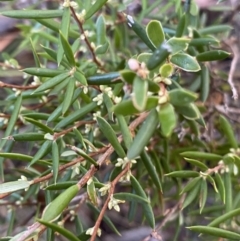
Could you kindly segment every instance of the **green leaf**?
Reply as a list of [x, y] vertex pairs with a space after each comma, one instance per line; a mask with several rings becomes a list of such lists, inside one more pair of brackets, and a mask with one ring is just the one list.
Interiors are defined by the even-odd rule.
[[158, 176], [155, 166], [154, 166], [152, 161], [150, 157], [144, 149], [140, 156], [143, 163], [145, 167], [146, 168], [150, 178], [151, 178], [153, 182], [159, 191], [160, 190], [162, 193], [162, 187], [159, 176]]
[[15, 134], [11, 136], [9, 136], [5, 138], [2, 139], [4, 139], [18, 141], [39, 141], [44, 140], [44, 134], [40, 133], [34, 133], [28, 132], [30, 133], [25, 133]]
[[[71, 14], [70, 7], [64, 7], [63, 12], [62, 20], [61, 23], [61, 27], [60, 31], [66, 40], [67, 39], [68, 39], [69, 28], [70, 24]], [[61, 38], [61, 34], [59, 37], [58, 43], [57, 58], [58, 67], [59, 66], [63, 57], [64, 51]]]
[[56, 130], [64, 127], [78, 120], [79, 120], [84, 117], [94, 109], [96, 108], [97, 104], [96, 102], [91, 102], [68, 116], [60, 121], [55, 127], [54, 129]]
[[188, 162], [194, 166], [198, 167], [199, 168], [204, 171], [207, 171], [208, 169], [208, 168], [204, 163], [193, 159], [187, 158], [185, 157], [184, 159]]
[[146, 32], [148, 37], [152, 43], [156, 48], [160, 45], [165, 41], [165, 37], [162, 26], [160, 21], [155, 20], [151, 20], [146, 27]]
[[204, 28], [199, 30], [199, 34], [204, 35], [213, 34], [217, 34], [223, 32], [231, 31], [234, 28], [230, 25], [226, 25], [225, 24], [221, 25], [214, 25], [207, 27]]
[[179, 38], [174, 37], [170, 38], [167, 42], [167, 44], [171, 47], [172, 51], [172, 53], [170, 54], [174, 55], [182, 51], [185, 51], [188, 47], [188, 45], [190, 41], [190, 39], [186, 38]]
[[[6, 137], [10, 135], [13, 130], [19, 114], [22, 103], [22, 95], [20, 94], [17, 98], [17, 99], [14, 105], [14, 108], [8, 123], [7, 126], [7, 128], [4, 134], [4, 137]], [[1, 151], [4, 146], [7, 140], [6, 139], [2, 139], [4, 140], [1, 140], [0, 145], [0, 149]]]
[[162, 135], [165, 137], [169, 137], [172, 133], [177, 124], [177, 120], [173, 106], [169, 103], [165, 103], [167, 104], [161, 105], [159, 112], [159, 119], [161, 130]]
[[171, 64], [172, 63], [181, 69], [182, 69], [188, 72], [196, 72], [200, 70], [201, 69], [199, 64], [198, 63], [195, 58], [187, 54], [183, 53], [178, 53], [170, 57]]
[[48, 140], [46, 140], [41, 146], [37, 152], [32, 159], [29, 165], [29, 167], [39, 160], [43, 157], [49, 152], [50, 152], [50, 151], [49, 147], [50, 148], [52, 144], [52, 141]]
[[188, 193], [184, 201], [181, 209], [183, 210], [185, 208], [191, 204], [195, 199], [199, 193], [200, 186], [200, 182], [197, 182], [195, 188], [191, 189]]
[[58, 196], [47, 206], [45, 208], [42, 215], [41, 219], [48, 222], [54, 221], [62, 212], [68, 205], [73, 198], [75, 197], [79, 190], [79, 188], [77, 185], [73, 185], [67, 189]]
[[226, 221], [230, 219], [233, 219], [233, 217], [238, 216], [240, 215], [240, 208], [236, 209], [235, 209], [228, 212], [216, 218], [211, 222], [207, 225], [210, 227], [216, 227], [220, 225], [220, 224], [225, 222]]
[[195, 38], [190, 41], [189, 44], [190, 46], [201, 47], [199, 46], [214, 45], [219, 46], [219, 40], [214, 38], [215, 37], [208, 37], [204, 38], [198, 37], [200, 38]]
[[92, 17], [98, 10], [100, 10], [107, 1], [108, 0], [97, 0], [99, 1], [95, 1], [87, 11], [84, 17], [84, 19], [85, 21]]
[[161, 65], [166, 61], [168, 57], [171, 53], [172, 52], [171, 47], [171, 46], [166, 43], [163, 43], [154, 51], [147, 64], [147, 68], [150, 70], [151, 70]]
[[147, 35], [146, 32], [139, 23], [137, 23], [133, 17], [129, 15], [126, 15], [126, 18], [128, 26], [132, 29], [143, 42], [153, 51], [156, 49], [155, 47], [150, 40]]
[[55, 185], [57, 180], [58, 175], [59, 161], [59, 151], [58, 146], [56, 141], [54, 140], [52, 144], [52, 161], [53, 167], [52, 165], [53, 171], [53, 178]]
[[88, 179], [90, 180], [87, 183], [87, 191], [88, 197], [90, 201], [94, 206], [98, 206], [98, 202], [97, 198], [98, 199], [96, 191], [95, 185], [92, 179]]
[[[47, 122], [50, 122], [55, 121], [60, 117], [62, 113], [62, 109], [63, 103], [61, 103], [51, 114], [47, 119]], [[73, 97], [71, 101], [71, 105], [76, 99], [77, 101], [77, 97], [78, 99], [82, 91], [82, 89], [80, 88], [76, 88], [78, 89], [75, 89]]]
[[1, 12], [2, 15], [7, 17], [21, 19], [43, 19], [61, 17], [63, 14], [63, 10], [31, 10], [27, 9], [29, 10], [13, 10]]
[[77, 181], [68, 181], [59, 183], [52, 184], [50, 185], [45, 188], [47, 190], [64, 190], [72, 186], [77, 184]]
[[149, 205], [149, 200], [146, 198], [144, 198], [140, 196], [130, 193], [116, 193], [112, 196], [115, 198], [121, 200], [132, 201], [137, 202], [142, 204], [146, 204], [148, 203]]
[[62, 114], [64, 115], [68, 110], [71, 104], [73, 98], [75, 87], [75, 79], [74, 77], [70, 77], [68, 80], [67, 88], [65, 94], [66, 98], [64, 98], [62, 108]]
[[180, 153], [180, 155], [187, 158], [203, 160], [214, 161], [219, 161], [223, 158], [222, 157], [221, 155], [213, 154], [215, 153], [210, 153], [194, 151], [186, 151], [188, 152], [184, 152]]
[[64, 52], [64, 53], [66, 57], [69, 62], [69, 63], [73, 68], [76, 64], [74, 56], [74, 52], [73, 54], [72, 49], [68, 41], [65, 37], [61, 31], [58, 33], [60, 34], [60, 38], [61, 42]]
[[179, 171], [174, 171], [164, 175], [168, 177], [180, 178], [184, 178], [197, 177], [199, 176], [199, 173], [195, 171], [183, 170]]
[[214, 236], [220, 237], [224, 238], [229, 239], [239, 240], [240, 238], [240, 234], [233, 232], [225, 230], [221, 228], [216, 228], [212, 227], [202, 226], [198, 225], [200, 226], [196, 226], [186, 227], [189, 229], [195, 232], [201, 233]]
[[118, 123], [120, 127], [121, 132], [123, 137], [123, 141], [127, 149], [128, 148], [129, 148], [132, 142], [132, 135], [125, 119], [124, 116], [120, 115], [116, 115]]
[[237, 142], [233, 128], [233, 127], [227, 119], [222, 115], [220, 115], [219, 122], [219, 123], [224, 135], [225, 135], [228, 141], [232, 148], [237, 149], [238, 147], [238, 142]]
[[74, 72], [74, 75], [75, 79], [81, 83], [82, 85], [87, 86], [88, 85], [87, 80], [84, 74], [78, 69]]
[[[155, 227], [155, 220], [153, 211], [151, 206], [148, 202], [148, 204], [143, 204], [143, 211], [147, 221], [151, 228], [154, 229]], [[142, 187], [135, 177], [133, 176], [131, 176], [131, 183], [137, 195], [138, 195], [144, 199], [147, 199], [147, 196], [142, 188]]]
[[207, 199], [208, 190], [208, 186], [206, 180], [207, 179], [202, 179], [201, 185], [200, 188], [200, 195], [199, 200], [200, 214], [201, 214], [203, 209], [205, 206]]
[[[113, 109], [114, 113], [117, 114], [124, 115], [124, 116], [136, 114], [141, 112], [139, 111], [135, 108], [131, 99], [128, 100], [125, 100], [114, 106]], [[150, 110], [154, 108], [158, 105], [158, 97], [154, 96], [149, 96], [146, 103], [146, 106], [145, 110]]]
[[201, 116], [201, 114], [198, 108], [194, 103], [189, 103], [191, 104], [186, 104], [183, 106], [175, 106], [175, 110], [179, 113], [183, 115], [186, 119], [191, 120], [198, 120]]
[[128, 150], [127, 155], [128, 159], [131, 160], [137, 157], [143, 150], [149, 141], [156, 129], [158, 122], [158, 114], [156, 110], [155, 109], [151, 110], [151, 111], [146, 119], [140, 128], [134, 139], [132, 144]]
[[173, 64], [170, 64], [166, 63], [168, 64], [163, 64], [160, 68], [159, 72], [161, 76], [162, 77], [166, 78], [172, 75], [172, 74], [174, 70], [173, 66], [171, 65]]
[[31, 183], [31, 181], [23, 180], [17, 180], [19, 181], [15, 181], [3, 183], [0, 184], [0, 194], [4, 194], [14, 192], [22, 189], [26, 189], [30, 187]]
[[133, 82], [133, 104], [135, 108], [139, 111], [143, 111], [145, 108], [147, 100], [148, 84], [148, 82], [138, 76], [136, 76]]
[[40, 128], [40, 129], [46, 133], [48, 133], [53, 134], [53, 130], [49, 127], [44, 124], [43, 123], [31, 118], [26, 117], [24, 118], [27, 122], [31, 123], [36, 126]]
[[122, 158], [126, 157], [126, 155], [122, 147], [119, 142], [115, 133], [111, 126], [106, 120], [101, 117], [98, 116], [97, 119], [98, 124], [100, 129], [104, 135], [108, 140], [113, 147], [117, 154]]
[[213, 61], [222, 60], [230, 56], [230, 53], [226, 52], [227, 51], [217, 50], [211, 50], [213, 51], [209, 51], [202, 53], [201, 53], [196, 56], [196, 59], [201, 62], [209, 61]]
[[206, 101], [209, 95], [210, 83], [209, 71], [207, 67], [204, 65], [202, 65], [201, 68], [201, 85], [200, 96], [200, 100], [204, 102]]
[[198, 176], [199, 177], [196, 177], [190, 180], [185, 186], [180, 193], [181, 194], [188, 192], [194, 188], [195, 188], [196, 184], [200, 181], [201, 181], [202, 177]]
[[108, 85], [110, 84], [122, 82], [120, 78], [120, 73], [118, 72], [109, 72], [111, 73], [104, 74], [100, 74], [95, 76], [91, 76], [87, 78], [87, 81], [89, 85]]
[[109, 46], [109, 44], [106, 38], [106, 29], [104, 17], [101, 15], [100, 15], [97, 20], [96, 23], [96, 30], [97, 40], [97, 44], [96, 51], [95, 49], [96, 54], [105, 54]]
[[33, 67], [29, 68], [26, 68], [22, 70], [24, 72], [31, 75], [43, 77], [56, 77], [54, 76], [59, 75], [63, 73], [64, 72], [66, 71], [62, 70], [54, 69], [42, 68], [38, 68]]
[[73, 234], [74, 233], [54, 223], [48, 222], [44, 220], [40, 219], [37, 219], [37, 223], [38, 222], [49, 228], [65, 237], [66, 238], [70, 241], [81, 241], [78, 237]]
[[172, 105], [177, 106], [183, 106], [195, 101], [198, 97], [199, 96], [195, 93], [182, 88], [178, 88], [180, 89], [174, 89], [168, 92], [169, 96], [169, 100]]
[[226, 198], [226, 192], [225, 188], [224, 183], [219, 173], [215, 173], [215, 177], [214, 179], [216, 183], [217, 188], [221, 199], [224, 204], [225, 204]]
[[186, 24], [186, 14], [184, 13], [181, 17], [178, 23], [176, 31], [175, 37], [179, 38], [182, 37], [182, 36], [184, 33], [185, 28]]
[[48, 80], [38, 87], [33, 93], [35, 93], [43, 91], [50, 89], [59, 84], [68, 77], [69, 77], [70, 73], [69, 72], [65, 72], [52, 78]]

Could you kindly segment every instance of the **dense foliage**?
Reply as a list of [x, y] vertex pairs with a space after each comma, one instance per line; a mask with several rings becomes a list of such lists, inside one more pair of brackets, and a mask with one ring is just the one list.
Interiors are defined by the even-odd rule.
[[[222, 78], [226, 78], [222, 70], [211, 69], [211, 62], [229, 58], [230, 54], [221, 47], [221, 39], [227, 37], [231, 29], [229, 25], [215, 23], [206, 27], [206, 20], [194, 1], [182, 2], [178, 0], [166, 1], [141, 1], [141, 12], [129, 13], [133, 4], [126, 10], [126, 3], [105, 0], [72, 2], [67, 0], [59, 6], [55, 3], [52, 9], [43, 10], [42, 3], [27, 6], [24, 10], [11, 10], [13, 5], [8, 2], [1, 14], [8, 17], [25, 20], [17, 25], [23, 37], [15, 49], [1, 53], [1, 71], [16, 73], [22, 77], [22, 83], [18, 85], [1, 82], [5, 98], [1, 100], [1, 129], [5, 132], [0, 144], [0, 174], [3, 182], [0, 186], [1, 204], [8, 204], [8, 217], [0, 222], [9, 224], [3, 240], [36, 240], [43, 236], [47, 240], [54, 240], [55, 236], [61, 235], [70, 240], [99, 240], [108, 232], [121, 233], [120, 223], [110, 219], [111, 213], [120, 212], [126, 223], [145, 224], [153, 230], [145, 236], [147, 241], [153, 236], [158, 240], [197, 240], [197, 234], [200, 241], [211, 235], [211, 240], [228, 239], [240, 239], [238, 216], [240, 212], [238, 206], [240, 198], [237, 175], [240, 164], [238, 143], [233, 128], [226, 115], [221, 115], [215, 108], [209, 119], [209, 95], [211, 84], [217, 71]], [[23, 205], [34, 206], [34, 219], [19, 228], [17, 212]], [[16, 59], [20, 52], [32, 52], [33, 58], [31, 66], [20, 66]], [[92, 221], [86, 221], [83, 215], [92, 215]], [[64, 226], [72, 222], [71, 231]], [[164, 230], [168, 231], [168, 236], [164, 238]], [[22, 147], [16, 151], [20, 142]], [[169, 231], [174, 226], [174, 232]]]

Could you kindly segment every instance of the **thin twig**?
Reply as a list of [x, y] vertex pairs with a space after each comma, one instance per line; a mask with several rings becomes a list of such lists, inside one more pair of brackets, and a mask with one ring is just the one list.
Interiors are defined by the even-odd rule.
[[233, 53], [233, 58], [232, 60], [230, 69], [228, 77], [228, 82], [231, 88], [233, 96], [232, 94], [232, 96], [234, 100], [238, 99], [238, 92], [234, 84], [233, 79], [234, 73], [237, 66], [238, 61], [239, 57], [239, 51], [238, 47], [236, 43], [236, 42], [235, 38], [233, 41], [232, 39], [230, 43], [227, 43], [228, 45], [231, 49]]
[[109, 190], [109, 193], [100, 213], [98, 217], [96, 222], [95, 223], [94, 228], [90, 241], [94, 241], [96, 237], [98, 229], [99, 229], [101, 222], [107, 209], [109, 201], [110, 201], [112, 195], [113, 195], [115, 188], [116, 185], [123, 176], [129, 171], [130, 165], [128, 164], [115, 179], [111, 182], [111, 186]]
[[1, 81], [0, 82], [0, 88], [5, 88], [3, 87], [9, 88], [13, 88], [21, 90], [36, 89], [39, 85], [22, 86], [10, 84], [5, 83]]
[[78, 26], [82, 35], [83, 35], [84, 39], [85, 42], [88, 47], [88, 48], [92, 55], [93, 60], [99, 67], [102, 71], [106, 72], [106, 71], [101, 63], [97, 58], [94, 52], [94, 50], [92, 46], [91, 45], [91, 44], [88, 39], [83, 28], [82, 22], [79, 20], [73, 8], [70, 5], [70, 7], [73, 17], [77, 23]]

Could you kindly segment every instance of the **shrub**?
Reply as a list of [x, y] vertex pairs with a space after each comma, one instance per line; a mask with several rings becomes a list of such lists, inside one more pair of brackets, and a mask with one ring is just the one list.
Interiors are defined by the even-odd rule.
[[[5, 133], [0, 143], [0, 158], [1, 178], [6, 181], [0, 185], [0, 193], [9, 205], [9, 226], [5, 240], [29, 240], [40, 237], [47, 228], [46, 240], [53, 240], [56, 233], [65, 237], [69, 240], [95, 240], [97, 235], [101, 235], [102, 221], [114, 232], [119, 234], [119, 224], [112, 222], [108, 216], [109, 212], [119, 211], [128, 218], [129, 222], [139, 222], [137, 211], [141, 210], [141, 221], [153, 229], [151, 235], [160, 240], [160, 231], [168, 230], [170, 224], [174, 224], [177, 231], [171, 234], [169, 240], [178, 240], [180, 236], [193, 237], [193, 231], [207, 235], [229, 239], [240, 239], [237, 217], [240, 211], [237, 207], [240, 196], [234, 187], [237, 181], [236, 174], [239, 167], [239, 148], [231, 125], [227, 118], [215, 111], [214, 121], [205, 121], [204, 115], [210, 109], [208, 102], [210, 83], [214, 76], [209, 63], [227, 58], [230, 54], [222, 49], [219, 39], [227, 34], [231, 28], [229, 25], [215, 25], [203, 27], [197, 5], [188, 1], [183, 5], [177, 0], [164, 3], [158, 10], [159, 0], [150, 5], [147, 1], [142, 1], [142, 12], [136, 17], [121, 12], [122, 4], [104, 0], [71, 2], [66, 0], [59, 9], [34, 10], [34, 6], [29, 6], [27, 10], [11, 10], [2, 12], [3, 16], [27, 20], [19, 26], [24, 39], [13, 54], [1, 54], [6, 63], [2, 65], [10, 71], [16, 70], [23, 74], [23, 84], [16, 85], [0, 82], [7, 96], [3, 102], [1, 126]], [[38, 212], [34, 213], [35, 222], [16, 233], [14, 223], [16, 210], [25, 204], [38, 205]], [[32, 66], [19, 66], [15, 58], [16, 53], [25, 50], [31, 50], [34, 58]], [[94, 217], [94, 224], [86, 223], [79, 210], [88, 208]], [[208, 140], [203, 139], [207, 127], [215, 129], [217, 133]], [[27, 149], [15, 153], [13, 147], [20, 142], [26, 143]], [[63, 225], [71, 219], [76, 228], [71, 232]], [[158, 14], [146, 23], [146, 28], [143, 23], [156, 7]], [[5, 161], [11, 162], [15, 169], [6, 171]], [[41, 195], [44, 201], [38, 204]], [[205, 220], [209, 216], [211, 221]]]

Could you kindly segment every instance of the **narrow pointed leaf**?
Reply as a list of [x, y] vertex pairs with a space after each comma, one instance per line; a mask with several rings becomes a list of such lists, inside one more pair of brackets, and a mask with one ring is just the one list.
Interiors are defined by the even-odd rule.
[[[155, 227], [155, 220], [153, 211], [151, 206], [148, 202], [148, 204], [143, 204], [143, 211], [147, 221], [151, 228], [154, 229]], [[131, 176], [131, 183], [137, 195], [141, 196], [142, 198], [147, 199], [147, 195], [146, 194], [142, 188], [140, 184], [136, 179], [135, 177]]]
[[240, 234], [230, 231], [222, 229], [223, 228], [216, 228], [212, 227], [202, 226], [198, 225], [200, 226], [196, 226], [186, 227], [189, 229], [195, 232], [196, 232], [200, 233], [214, 236], [219, 237], [225, 238], [228, 239], [239, 240], [240, 238]]
[[132, 144], [128, 150], [127, 155], [128, 159], [131, 160], [137, 157], [142, 151], [149, 141], [153, 134], [156, 130], [158, 123], [158, 115], [156, 110], [154, 108], [149, 114], [148, 116], [140, 128], [134, 139]]
[[75, 121], [79, 120], [83, 117], [84, 117], [89, 113], [95, 108], [96, 108], [97, 104], [96, 102], [91, 102], [80, 109], [71, 114], [62, 120], [56, 125], [55, 129], [59, 129], [64, 127], [70, 124], [75, 122]]
[[63, 13], [63, 10], [31, 10], [27, 9], [29, 10], [15, 10], [5, 11], [1, 13], [4, 16], [12, 18], [23, 19], [43, 19], [52, 18], [61, 17]]
[[37, 223], [38, 222], [49, 228], [65, 237], [66, 238], [70, 241], [81, 241], [78, 237], [73, 234], [73, 232], [71, 232], [68, 230], [64, 228], [63, 227], [51, 222], [48, 222], [41, 219], [37, 219]]
[[84, 15], [84, 20], [86, 20], [90, 18], [99, 10], [100, 10], [107, 1], [108, 0], [97, 0], [99, 1], [95, 1], [95, 2], [86, 13], [85, 17]]
[[69, 72], [64, 72], [66, 73], [63, 73], [52, 78], [48, 80], [38, 87], [34, 92], [35, 93], [43, 91], [50, 89], [59, 84], [64, 80], [70, 75]]
[[225, 135], [228, 140], [228, 141], [232, 147], [232, 148], [237, 149], [238, 147], [238, 143], [235, 136], [234, 132], [233, 127], [226, 118], [222, 115], [220, 115], [219, 122], [219, 123], [224, 135]]
[[108, 140], [113, 147], [115, 151], [116, 151], [119, 156], [119, 157], [124, 158], [126, 155], [122, 147], [119, 142], [115, 133], [111, 126], [106, 120], [101, 117], [97, 117], [97, 121], [100, 129], [104, 135]]
[[59, 35], [60, 33], [60, 38], [62, 46], [63, 47], [64, 53], [66, 57], [69, 62], [69, 63], [73, 68], [76, 64], [74, 56], [74, 52], [73, 54], [72, 49], [68, 41], [62, 33], [60, 30]]
[[70, 77], [68, 80], [68, 82], [64, 100], [63, 99], [62, 114], [64, 115], [68, 110], [71, 104], [74, 93], [75, 85], [75, 79], [74, 77]]
[[144, 149], [140, 156], [143, 163], [148, 172], [149, 176], [150, 177], [157, 188], [159, 190], [162, 192], [162, 187], [161, 182], [156, 170], [155, 166], [154, 166], [152, 161], [150, 157]]
[[58, 175], [59, 161], [59, 151], [58, 146], [56, 141], [54, 140], [52, 144], [52, 157], [53, 167], [52, 165], [53, 171], [53, 177], [54, 183], [56, 183]]

